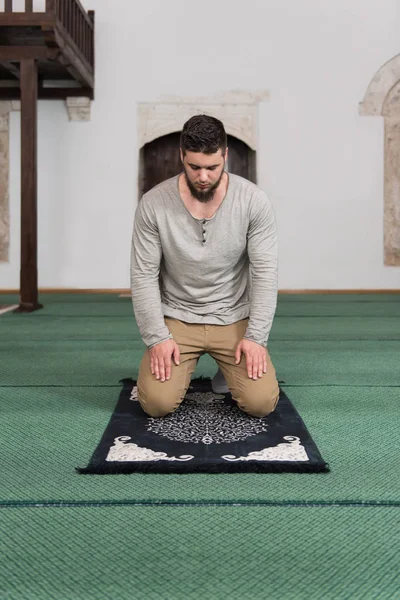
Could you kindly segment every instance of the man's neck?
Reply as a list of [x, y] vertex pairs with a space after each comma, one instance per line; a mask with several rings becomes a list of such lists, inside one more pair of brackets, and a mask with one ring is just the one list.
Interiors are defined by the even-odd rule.
[[221, 204], [225, 197], [227, 190], [229, 178], [227, 173], [224, 172], [220, 183], [214, 194], [213, 198], [206, 202], [201, 202], [192, 195], [186, 181], [184, 172], [179, 176], [179, 190], [181, 198], [187, 209], [192, 215], [193, 217], [198, 219], [205, 218], [211, 218], [215, 213]]

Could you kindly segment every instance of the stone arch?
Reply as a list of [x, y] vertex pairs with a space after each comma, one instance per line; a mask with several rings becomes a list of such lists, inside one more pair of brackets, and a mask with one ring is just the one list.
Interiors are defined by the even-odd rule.
[[388, 92], [384, 100], [382, 105], [381, 112], [382, 116], [389, 118], [400, 118], [400, 78]]
[[359, 105], [359, 114], [363, 116], [383, 116], [384, 120], [384, 264], [388, 266], [400, 266], [400, 134], [400, 55], [397, 55], [383, 65], [374, 76], [368, 87], [363, 100]]
[[145, 144], [154, 140], [182, 129], [183, 123], [195, 114], [208, 114], [222, 120], [228, 134], [242, 141], [253, 150], [257, 151], [258, 111], [258, 104], [268, 99], [269, 95], [267, 89], [259, 92], [234, 91], [217, 94], [211, 97], [187, 97], [173, 96], [163, 97], [154, 102], [139, 103], [138, 108], [138, 147], [142, 148]]
[[359, 114], [363, 116], [375, 116], [382, 115], [382, 111], [384, 106], [385, 100], [388, 94], [395, 84], [400, 81], [400, 55], [397, 55], [383, 65], [377, 72], [372, 79], [367, 89], [363, 100], [359, 105]]

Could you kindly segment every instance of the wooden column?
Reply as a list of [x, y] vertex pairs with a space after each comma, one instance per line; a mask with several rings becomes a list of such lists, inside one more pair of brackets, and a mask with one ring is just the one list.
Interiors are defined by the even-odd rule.
[[38, 302], [37, 248], [37, 113], [38, 79], [37, 62], [33, 59], [23, 59], [21, 63], [20, 79], [21, 91], [21, 260], [20, 283], [20, 304], [15, 312], [31, 312], [43, 307]]

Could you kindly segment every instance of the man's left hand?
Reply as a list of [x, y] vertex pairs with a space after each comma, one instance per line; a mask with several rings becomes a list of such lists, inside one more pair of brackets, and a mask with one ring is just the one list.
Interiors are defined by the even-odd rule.
[[243, 339], [237, 346], [235, 354], [236, 364], [240, 362], [242, 353], [245, 355], [247, 372], [249, 377], [255, 380], [262, 377], [262, 376], [267, 370], [267, 356], [265, 348], [255, 342], [245, 339]]

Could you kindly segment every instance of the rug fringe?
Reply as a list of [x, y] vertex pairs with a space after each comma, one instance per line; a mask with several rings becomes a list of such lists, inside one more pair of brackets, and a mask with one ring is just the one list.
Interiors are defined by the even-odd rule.
[[142, 473], [143, 474], [151, 473], [156, 474], [180, 474], [184, 475], [188, 474], [205, 473], [213, 474], [234, 473], [256, 473], [260, 474], [275, 473], [327, 473], [331, 471], [328, 463], [313, 464], [311, 465], [300, 463], [285, 463], [281, 464], [275, 463], [264, 464], [247, 462], [244, 464], [233, 464], [213, 465], [207, 464], [191, 465], [190, 470], [187, 465], [172, 464], [168, 465], [162, 464], [137, 462], [137, 463], [114, 464], [110, 463], [96, 466], [78, 467], [74, 468], [78, 474], [96, 474], [101, 475]]

